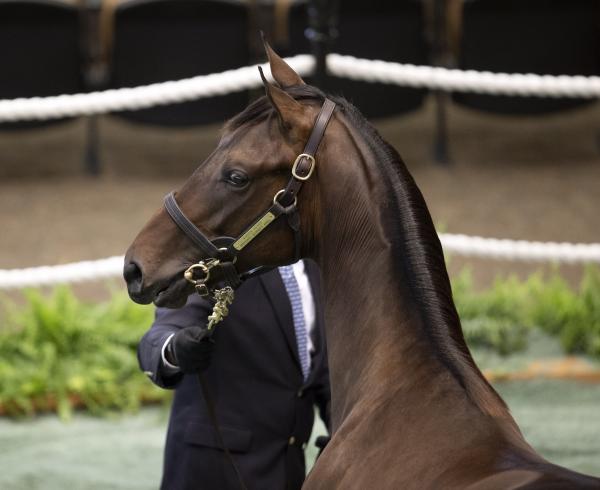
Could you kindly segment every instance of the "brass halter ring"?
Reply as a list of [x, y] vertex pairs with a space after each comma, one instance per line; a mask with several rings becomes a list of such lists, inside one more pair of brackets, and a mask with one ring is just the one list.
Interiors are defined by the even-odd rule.
[[[282, 206], [279, 202], [277, 198], [285, 192], [285, 189], [280, 189], [275, 195], [273, 199], [273, 203], [275, 204], [276, 203]], [[297, 205], [297, 195], [296, 197], [295, 195], [293, 204], [291, 206], [295, 208]]]
[[[195, 285], [199, 283], [205, 283], [209, 279], [210, 275], [210, 268], [203, 262], [199, 262], [191, 266], [184, 272], [184, 276], [187, 281]], [[194, 272], [196, 269], [200, 269], [204, 275], [204, 277], [198, 279], [194, 277]]]
[[[184, 273], [184, 278], [193, 285], [200, 296], [209, 296], [209, 290], [206, 284], [210, 277], [210, 270], [221, 262], [218, 259], [212, 258], [206, 261], [202, 261], [189, 267]], [[197, 268], [205, 275], [198, 279], [194, 277], [194, 272]]]

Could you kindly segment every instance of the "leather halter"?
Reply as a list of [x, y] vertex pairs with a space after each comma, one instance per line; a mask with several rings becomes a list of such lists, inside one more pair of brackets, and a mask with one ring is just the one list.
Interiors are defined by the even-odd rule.
[[[281, 216], [286, 215], [288, 224], [294, 232], [295, 242], [295, 258], [299, 261], [301, 245], [300, 222], [297, 207], [297, 196], [303, 185], [312, 175], [316, 166], [315, 155], [336, 106], [334, 102], [326, 98], [315, 121], [312, 131], [303, 151], [296, 159], [293, 165], [290, 179], [285, 188], [277, 192], [273, 198], [272, 205], [236, 238], [220, 237], [212, 241], [186, 217], [175, 200], [174, 192], [169, 193], [164, 200], [165, 209], [176, 224], [197, 247], [204, 257], [202, 261], [190, 267], [186, 273], [186, 279], [195, 284], [197, 292], [204, 297], [210, 295], [214, 289], [206, 286], [211, 269], [217, 267], [221, 276], [219, 282], [234, 289], [244, 280], [269, 269], [260, 266], [241, 276], [234, 265], [238, 254], [253, 240], [273, 222]], [[200, 269], [204, 276], [197, 280], [194, 279], [194, 272]]]

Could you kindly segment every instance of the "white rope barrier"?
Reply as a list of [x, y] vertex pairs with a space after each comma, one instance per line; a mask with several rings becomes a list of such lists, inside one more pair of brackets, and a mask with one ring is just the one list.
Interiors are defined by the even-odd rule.
[[[600, 97], [600, 77], [566, 76], [548, 76], [529, 74], [513, 74], [467, 71], [395, 63], [330, 54], [327, 61], [328, 69], [332, 75], [360, 80], [451, 91], [468, 91], [481, 93], [523, 96], [593, 98]], [[94, 114], [123, 110], [132, 110], [220, 95], [260, 86], [261, 82], [257, 74], [257, 64], [221, 73], [139, 87], [53, 97], [7, 100], [0, 100], [0, 122], [27, 120], [37, 120]], [[462, 235], [440, 234], [445, 253], [508, 260], [549, 261], [568, 263], [600, 263], [600, 244], [547, 243], [492, 239]], [[22, 269], [0, 270], [0, 290], [119, 277], [122, 273], [123, 257], [110, 258], [55, 266], [47, 266]], [[285, 59], [302, 76], [314, 72], [314, 58], [308, 54]], [[261, 65], [268, 72], [268, 65]]]
[[[600, 244], [580, 244], [505, 240], [453, 234], [439, 234], [445, 253], [493, 259], [529, 261], [548, 261], [558, 263], [600, 263]], [[17, 289], [27, 287], [35, 287], [122, 277], [123, 259], [121, 255], [94, 261], [87, 261], [55, 266], [46, 266], [21, 269], [0, 270], [0, 290]]]
[[[331, 53], [327, 59], [327, 66], [330, 73], [336, 76], [371, 82], [376, 82], [449, 91], [462, 91], [501, 95], [549, 97], [600, 98], [600, 77], [535, 75], [531, 74], [514, 74], [468, 71], [363, 59]], [[0, 122], [12, 122], [26, 120], [38, 120], [96, 114], [125, 110], [134, 110], [226, 94], [260, 86], [261, 82], [257, 72], [257, 64], [219, 73], [131, 88], [127, 88], [80, 94], [0, 100]], [[299, 55], [285, 59], [301, 76], [309, 75], [314, 71], [315, 63], [312, 55]], [[268, 74], [269, 68], [265, 63], [263, 67]]]
[[546, 242], [533, 242], [517, 240], [486, 238], [456, 234], [439, 234], [445, 252], [451, 254], [503, 260], [515, 260], [539, 262], [572, 263], [600, 263], [600, 244], [581, 244]]
[[46, 266], [17, 269], [0, 270], [0, 290], [18, 289], [28, 287], [37, 287], [65, 283], [72, 283], [103, 279], [108, 279], [122, 276], [124, 258], [120, 256], [115, 256], [108, 258], [91, 261], [86, 261], [54, 266]]
[[[0, 122], [12, 122], [26, 120], [39, 120], [106, 113], [124, 110], [134, 110], [210, 97], [262, 86], [257, 67], [262, 66], [265, 73], [271, 73], [267, 64], [249, 66], [214, 74], [204, 75], [177, 81], [172, 81], [133, 88], [125, 88], [80, 94], [0, 100]], [[300, 55], [285, 59], [302, 77], [312, 72], [315, 65], [313, 56], [308, 55]]]
[[469, 71], [427, 66], [420, 66], [375, 60], [362, 59], [332, 53], [327, 60], [328, 71], [335, 76], [371, 82], [378, 82], [413, 87], [421, 87], [446, 91], [473, 92], [498, 95], [548, 97], [600, 98], [600, 76], [558, 76], [527, 74], [515, 74]]

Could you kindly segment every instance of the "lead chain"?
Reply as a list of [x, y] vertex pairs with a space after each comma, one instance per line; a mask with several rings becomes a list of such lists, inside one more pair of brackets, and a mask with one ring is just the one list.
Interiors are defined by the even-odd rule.
[[207, 328], [210, 332], [215, 325], [223, 320], [229, 314], [228, 306], [234, 301], [234, 291], [231, 287], [227, 286], [223, 288], [215, 290], [214, 295], [215, 303], [211, 314], [209, 315]]

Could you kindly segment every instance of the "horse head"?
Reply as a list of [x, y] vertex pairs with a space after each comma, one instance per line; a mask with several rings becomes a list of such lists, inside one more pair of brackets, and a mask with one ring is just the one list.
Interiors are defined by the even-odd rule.
[[[180, 307], [194, 290], [193, 284], [184, 277], [184, 272], [200, 261], [219, 258], [222, 265], [229, 264], [229, 269], [211, 271], [211, 281], [236, 280], [243, 273], [259, 266], [271, 267], [292, 262], [309, 249], [315, 226], [318, 192], [314, 177], [309, 180], [316, 166], [314, 155], [304, 155], [309, 140], [316, 151], [335, 105], [330, 102], [328, 118], [318, 126], [315, 122], [323, 112], [313, 96], [318, 90], [308, 85], [264, 42], [275, 84], [269, 83], [260, 70], [266, 94], [226, 124], [217, 147], [182, 186], [171, 195], [143, 228], [127, 251], [124, 272], [130, 297], [138, 303], [154, 303], [159, 306]], [[296, 194], [303, 187], [299, 204]], [[321, 135], [312, 136], [316, 129]], [[303, 244], [299, 250], [301, 236]]]

